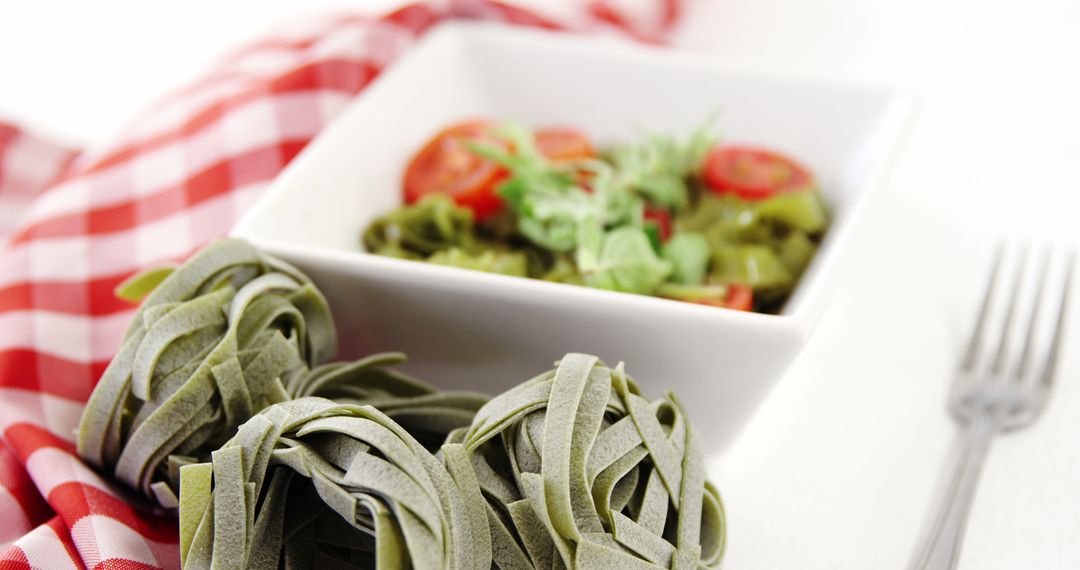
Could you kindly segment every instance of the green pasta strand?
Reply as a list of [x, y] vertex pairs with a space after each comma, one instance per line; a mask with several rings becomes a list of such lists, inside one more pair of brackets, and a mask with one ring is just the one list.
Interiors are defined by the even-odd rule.
[[[250, 567], [257, 558], [261, 568], [290, 567], [289, 558], [376, 562], [379, 568], [437, 568], [458, 569], [489, 568], [492, 550], [485, 507], [477, 481], [462, 445], [447, 446], [445, 464], [389, 417], [372, 407], [337, 403], [318, 397], [306, 397], [272, 406], [246, 423], [235, 437], [213, 454], [213, 501], [207, 502], [197, 495], [190, 501], [181, 496], [181, 519], [201, 521], [199, 531], [213, 536], [211, 565], [228, 562], [235, 568]], [[346, 470], [328, 461], [319, 452], [320, 440], [331, 433], [361, 444]], [[249, 451], [249, 433], [270, 422], [276, 436], [265, 440], [270, 451], [267, 463], [241, 461]], [[304, 532], [302, 527], [324, 524], [329, 513], [349, 527], [333, 536]], [[239, 553], [237, 531], [250, 523], [244, 518], [249, 510], [257, 524], [248, 547]], [[285, 541], [263, 539], [260, 528], [288, 528], [293, 535]], [[244, 505], [232, 505], [246, 484], [257, 487]], [[283, 472], [293, 472], [292, 483], [266, 486], [266, 482], [280, 480]], [[184, 478], [190, 471], [200, 485], [206, 469], [183, 468]], [[275, 545], [276, 551], [255, 550], [254, 545]], [[297, 552], [290, 555], [286, 543], [298, 543]], [[201, 514], [211, 507], [215, 516]], [[228, 513], [220, 510], [230, 503]]]

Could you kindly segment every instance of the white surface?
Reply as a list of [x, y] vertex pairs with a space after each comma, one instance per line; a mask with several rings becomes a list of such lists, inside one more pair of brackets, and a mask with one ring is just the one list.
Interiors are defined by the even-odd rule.
[[[1080, 149], [1075, 133], [1080, 120], [1080, 83], [1072, 60], [1080, 50], [1080, 37], [1068, 30], [1080, 17], [1080, 4], [1039, 0], [1031, 2], [943, 2], [724, 0], [702, 10], [684, 32], [683, 41], [716, 50], [718, 61], [802, 75], [884, 81], [922, 94], [919, 118], [883, 194], [875, 202], [850, 252], [832, 301], [809, 344], [732, 450], [716, 461], [711, 472], [724, 495], [732, 525], [725, 569], [904, 569], [924, 522], [953, 433], [943, 405], [953, 366], [974, 311], [993, 239], [1013, 234], [1079, 245], [1075, 219], [1080, 204], [1073, 173]], [[967, 570], [1059, 569], [1080, 567], [1080, 445], [1080, 313], [1074, 304], [1057, 390], [1044, 417], [1029, 430], [1004, 437], [993, 447], [975, 505], [960, 568]]]
[[[834, 273], [859, 213], [909, 122], [912, 101], [888, 91], [729, 72], [697, 57], [625, 43], [484, 24], [455, 23], [432, 32], [373, 87], [363, 94], [297, 158], [239, 223], [233, 232], [292, 262], [313, 276], [335, 310], [344, 358], [382, 350], [401, 350], [410, 355], [409, 369], [439, 386], [499, 392], [537, 373], [566, 352], [590, 352], [612, 364], [627, 360], [628, 370], [649, 394], [674, 389], [703, 433], [707, 451], [719, 451], [734, 438], [797, 353], [825, 303]], [[471, 116], [512, 117], [531, 126], [576, 125], [601, 145], [631, 138], [640, 126], [681, 135], [689, 132], [718, 107], [725, 110], [719, 126], [734, 140], [779, 149], [798, 157], [820, 177], [833, 219], [826, 239], [781, 316], [743, 313], [665, 300], [397, 260], [361, 252], [357, 237], [373, 220], [400, 205], [401, 173], [410, 156], [441, 127]], [[658, 81], [670, 87], [663, 91], [650, 88]], [[826, 129], [833, 135], [824, 140], [817, 134]]]
[[168, 91], [198, 77], [222, 55], [272, 29], [299, 18], [393, 4], [391, 0], [307, 0], [303, 3], [286, 0], [223, 2], [211, 0], [191, 0], [169, 6], [133, 0], [103, 0], [92, 2], [73, 0], [40, 0], [32, 2], [0, 2], [0, 120], [13, 121], [79, 144], [99, 142], [120, 129], [139, 109]]
[[[725, 569], [902, 569], [918, 532], [952, 432], [944, 413], [944, 395], [955, 354], [970, 317], [991, 237], [1008, 233], [1053, 238], [1079, 245], [1075, 217], [1080, 205], [1074, 166], [1080, 153], [1080, 74], [1075, 73], [1080, 3], [1057, 0], [1006, 1], [1002, 0], [818, 0], [696, 0], [680, 37], [682, 43], [713, 51], [718, 62], [800, 75], [875, 81], [922, 93], [921, 114], [903, 155], [847, 257], [852, 270], [838, 276], [835, 294], [810, 343], [734, 448], [714, 465], [713, 473], [727, 504], [732, 527]], [[82, 3], [52, 1], [0, 3], [0, 116], [26, 117], [52, 130], [85, 140], [100, 139], [152, 95], [193, 75], [223, 49], [311, 6], [285, 1], [190, 2], [173, 11], [131, 0]], [[967, 570], [1051, 570], [1080, 567], [1080, 444], [1080, 317], [1075, 310], [1059, 388], [1045, 417], [1031, 430], [1003, 438], [993, 450], [975, 508], [962, 567]], [[359, 5], [345, 0], [318, 5]]]

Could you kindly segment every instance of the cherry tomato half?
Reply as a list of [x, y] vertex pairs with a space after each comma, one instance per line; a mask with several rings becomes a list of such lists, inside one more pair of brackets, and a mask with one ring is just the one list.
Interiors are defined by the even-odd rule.
[[[470, 120], [450, 126], [433, 137], [412, 159], [406, 169], [403, 182], [404, 197], [407, 203], [414, 203], [424, 196], [433, 193], [443, 193], [452, 196], [457, 204], [472, 209], [477, 220], [488, 219], [502, 209], [504, 202], [497, 192], [497, 186], [508, 176], [504, 168], [475, 154], [468, 149], [467, 141], [478, 140], [508, 148], [507, 143], [488, 134], [494, 123], [486, 120]], [[574, 130], [562, 128], [541, 129], [536, 132], [536, 143], [540, 152], [555, 161], [589, 158], [595, 156], [592, 146], [585, 136]]]
[[434, 136], [410, 161], [404, 174], [403, 185], [404, 198], [407, 203], [413, 203], [430, 193], [442, 193], [450, 195], [460, 205], [472, 209], [478, 220], [489, 217], [502, 209], [502, 200], [495, 191], [495, 187], [506, 175], [505, 171], [496, 164], [473, 153], [467, 146], [468, 140], [480, 140], [505, 147], [505, 143], [488, 135], [492, 123], [485, 120], [472, 120], [453, 125]]
[[791, 159], [775, 152], [756, 148], [729, 146], [717, 146], [710, 151], [706, 158], [702, 174], [704, 182], [717, 193], [732, 193], [746, 200], [759, 200], [767, 198], [777, 193], [805, 188], [813, 182], [809, 171]]
[[586, 136], [576, 130], [565, 128], [549, 128], [536, 130], [535, 139], [537, 148], [542, 154], [553, 161], [563, 161], [585, 159], [595, 157], [595, 153], [590, 142]]

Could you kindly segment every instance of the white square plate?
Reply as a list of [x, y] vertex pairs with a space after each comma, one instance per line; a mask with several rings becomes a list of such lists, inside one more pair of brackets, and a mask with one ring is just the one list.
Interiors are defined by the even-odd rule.
[[[411, 357], [407, 370], [441, 387], [501, 391], [544, 370], [567, 351], [594, 353], [613, 365], [622, 359], [648, 396], [670, 389], [680, 397], [710, 451], [722, 449], [752, 414], [802, 346], [826, 300], [829, 279], [861, 207], [899, 141], [911, 114], [911, 100], [889, 91], [735, 72], [715, 66], [704, 56], [556, 33], [480, 24], [442, 24], [365, 91], [339, 118], [303, 151], [241, 221], [233, 232], [305, 269], [328, 296], [339, 328], [344, 358], [382, 350], [403, 350]], [[401, 204], [401, 176], [408, 157], [442, 126], [470, 117], [512, 118], [529, 125], [568, 125], [583, 129], [601, 145], [638, 135], [641, 128], [682, 135], [717, 111], [724, 140], [765, 145], [796, 157], [815, 172], [832, 210], [833, 222], [819, 253], [781, 315], [762, 315], [380, 257], [362, 252], [359, 236], [368, 223]]]

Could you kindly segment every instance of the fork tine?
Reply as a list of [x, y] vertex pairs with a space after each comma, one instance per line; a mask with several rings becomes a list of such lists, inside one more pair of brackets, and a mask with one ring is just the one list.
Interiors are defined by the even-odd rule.
[[990, 370], [991, 375], [1000, 374], [1004, 368], [1009, 349], [1010, 334], [1012, 330], [1012, 324], [1015, 317], [1020, 292], [1027, 263], [1028, 248], [1024, 244], [1020, 250], [1017, 265], [1014, 269], [1014, 276], [1005, 319], [1002, 325], [997, 347]]
[[999, 276], [1005, 249], [1004, 244], [998, 244], [988, 284], [985, 290], [978, 316], [972, 331], [968, 346], [961, 364], [961, 371], [973, 371], [980, 349], [990, 305]]
[[1026, 335], [1020, 358], [1015, 370], [1014, 377], [1015, 381], [1021, 381], [1028, 376], [1031, 366], [1031, 359], [1038, 321], [1045, 291], [1051, 256], [1051, 250], [1048, 248], [1043, 251], [1038, 277], [1036, 283], [1035, 298], [1030, 313]]
[[1041, 385], [1048, 389], [1052, 384], [1061, 347], [1066, 314], [1068, 310], [1070, 292], [1075, 261], [1075, 252], [1070, 252], [1065, 269], [1065, 281], [1054, 329], [1054, 335], [1051, 341], [1051, 346], [1044, 365], [1040, 381]]

